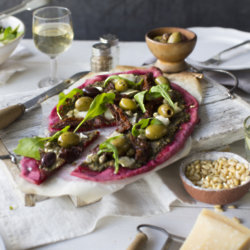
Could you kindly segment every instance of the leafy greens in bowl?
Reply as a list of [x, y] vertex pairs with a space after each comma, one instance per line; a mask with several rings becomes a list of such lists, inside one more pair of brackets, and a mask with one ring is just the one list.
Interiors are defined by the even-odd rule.
[[19, 32], [18, 29], [19, 31], [19, 25], [14, 28], [14, 29], [10, 26], [6, 27], [0, 26], [0, 41], [2, 44], [6, 44], [12, 41], [23, 34], [23, 32]]
[[14, 16], [10, 16], [0, 20], [0, 64], [1, 64], [6, 61], [15, 49], [23, 37], [25, 32], [25, 27], [22, 21]]

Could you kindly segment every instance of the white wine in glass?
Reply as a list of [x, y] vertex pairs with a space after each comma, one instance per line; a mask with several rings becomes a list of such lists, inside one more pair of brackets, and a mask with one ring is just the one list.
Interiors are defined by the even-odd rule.
[[42, 52], [46, 54], [50, 57], [50, 62], [51, 67], [50, 72], [50, 77], [43, 79], [39, 82], [39, 87], [44, 87], [52, 85], [58, 82], [56, 75], [56, 56], [69, 48], [72, 42], [74, 36], [72, 26], [71, 16], [70, 12], [67, 8], [61, 7], [53, 6], [51, 7], [46, 7], [36, 10], [33, 14], [33, 25], [32, 29], [34, 42], [37, 48]]

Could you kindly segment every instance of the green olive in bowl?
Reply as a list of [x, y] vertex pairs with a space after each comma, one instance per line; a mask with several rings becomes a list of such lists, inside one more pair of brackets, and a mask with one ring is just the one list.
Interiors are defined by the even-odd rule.
[[145, 135], [147, 139], [152, 140], [157, 140], [161, 138], [166, 135], [167, 131], [166, 125], [165, 127], [163, 124], [152, 124], [148, 126], [145, 130]]
[[88, 111], [89, 108], [93, 100], [93, 98], [86, 96], [82, 97], [80, 97], [75, 103], [75, 108], [79, 111]]
[[119, 103], [119, 106], [124, 110], [128, 110], [133, 111], [137, 109], [137, 106], [135, 101], [131, 99], [127, 98], [122, 98]]
[[182, 41], [183, 39], [182, 38], [182, 34], [179, 32], [173, 32], [169, 37], [168, 39], [168, 43], [178, 43]]
[[61, 134], [58, 139], [58, 145], [64, 148], [68, 148], [72, 146], [78, 145], [80, 142], [80, 137], [76, 134], [72, 132], [65, 132]]

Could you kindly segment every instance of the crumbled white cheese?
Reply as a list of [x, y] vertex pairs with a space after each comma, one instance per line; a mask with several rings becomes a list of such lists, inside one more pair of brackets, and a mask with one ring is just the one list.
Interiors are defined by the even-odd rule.
[[93, 160], [92, 159], [93, 154], [89, 154], [88, 156], [87, 154], [86, 161], [88, 163], [89, 163]]
[[119, 74], [119, 76], [130, 81], [135, 82], [136, 82], [136, 76], [132, 74]]
[[160, 115], [155, 115], [157, 116], [153, 116], [160, 121], [166, 126], [170, 123], [170, 122], [169, 118], [166, 118]]
[[140, 91], [133, 89], [127, 89], [127, 90], [120, 93], [123, 95], [127, 95], [128, 96], [136, 94], [136, 93]]
[[130, 123], [133, 125], [136, 123], [138, 114], [136, 113], [134, 113], [132, 117], [129, 118]]
[[175, 107], [175, 110], [174, 108], [175, 113], [178, 113], [182, 111], [183, 110], [179, 107], [177, 102], [174, 103]]
[[104, 116], [107, 120], [111, 120], [115, 118], [114, 117], [110, 110], [111, 109], [107, 109], [104, 114]]
[[88, 111], [79, 111], [76, 109], [74, 109], [74, 117], [77, 118], [84, 118], [86, 115]]
[[135, 163], [135, 159], [127, 157], [128, 156], [122, 156], [124, 157], [120, 157], [119, 160], [119, 164], [120, 164], [124, 167], [128, 167], [134, 164]]
[[110, 138], [117, 136], [122, 135], [122, 134], [116, 131], [114, 131], [107, 137]]
[[69, 112], [68, 110], [67, 117], [73, 117], [74, 115], [74, 110], [70, 110]]
[[80, 140], [81, 139], [85, 139], [89, 137], [87, 135], [83, 133], [79, 133]]
[[103, 88], [99, 86], [96, 86], [95, 88], [102, 92], [103, 90]]

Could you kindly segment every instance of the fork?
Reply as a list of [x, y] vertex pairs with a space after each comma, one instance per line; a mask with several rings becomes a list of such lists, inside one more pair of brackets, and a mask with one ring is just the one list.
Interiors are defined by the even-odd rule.
[[52, 1], [50, 0], [24, 0], [19, 4], [13, 7], [2, 12], [0, 12], [0, 20], [8, 16], [13, 15], [14, 15], [23, 11], [28, 10], [30, 11], [39, 7], [49, 4]]
[[224, 50], [220, 52], [214, 56], [204, 61], [198, 63], [200, 63], [204, 65], [209, 65], [213, 64], [218, 65], [223, 62], [221, 60], [221, 55], [226, 52], [230, 51], [234, 49], [242, 46], [248, 43], [250, 43], [250, 40], [246, 40], [246, 41], [240, 43]]
[[16, 156], [14, 154], [10, 153], [5, 155], [0, 155], [0, 160], [4, 160], [9, 159], [11, 160], [11, 162], [16, 164], [17, 162]]

